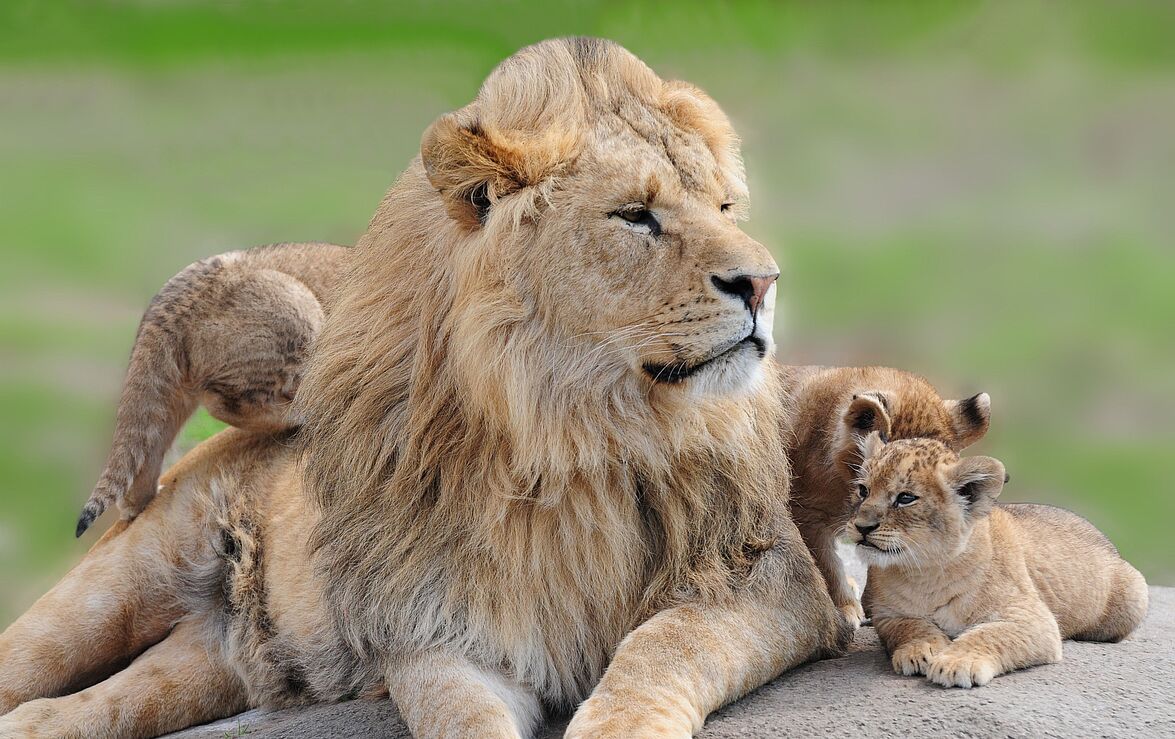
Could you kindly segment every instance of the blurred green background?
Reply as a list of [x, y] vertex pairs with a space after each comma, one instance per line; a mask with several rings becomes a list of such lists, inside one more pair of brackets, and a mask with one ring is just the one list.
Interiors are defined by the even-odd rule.
[[[1169, 529], [1175, 515], [1171, 476], [1175, 430], [1175, 5], [1169, 2], [827, 3], [363, 3], [28, 2], [8, 0], [0, 15], [0, 625], [24, 609], [80, 556], [95, 534], [75, 543], [72, 526], [106, 453], [119, 384], [141, 310], [164, 280], [195, 258], [265, 242], [320, 239], [353, 244], [389, 184], [417, 151], [420, 133], [433, 118], [468, 101], [492, 66], [522, 45], [554, 35], [587, 34], [611, 37], [644, 58], [659, 73], [700, 83], [726, 108], [742, 135], [753, 197], [750, 233], [774, 249], [783, 267], [781, 355], [789, 363], [888, 364], [917, 370], [954, 396], [986, 389], [994, 399], [994, 429], [978, 449], [1003, 458], [1013, 476], [1005, 497], [1057, 503], [1089, 516], [1156, 583], [1175, 584]], [[202, 415], [183, 434], [188, 446], [217, 428]]]

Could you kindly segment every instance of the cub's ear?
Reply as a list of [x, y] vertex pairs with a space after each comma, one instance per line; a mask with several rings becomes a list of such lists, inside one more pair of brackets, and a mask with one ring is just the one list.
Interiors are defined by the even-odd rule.
[[943, 402], [950, 416], [957, 443], [950, 445], [957, 452], [980, 440], [986, 433], [990, 424], [991, 401], [988, 393], [980, 393], [962, 400], [948, 400]]
[[859, 439], [858, 444], [862, 464], [881, 453], [884, 448], [886, 443], [882, 438], [880, 432], [874, 431]]
[[873, 392], [855, 394], [843, 417], [843, 422], [850, 437], [866, 436], [873, 432], [878, 432], [881, 441], [888, 441], [892, 430], [887, 401], [881, 393]]
[[987, 514], [1000, 494], [1005, 483], [1008, 479], [1004, 465], [999, 460], [989, 457], [978, 456], [962, 458], [947, 471], [947, 483], [963, 501], [967, 507], [969, 515], [977, 517]]
[[440, 117], [426, 131], [421, 142], [421, 157], [429, 182], [444, 196], [450, 216], [472, 228], [484, 225], [494, 204], [499, 199], [526, 187], [537, 185], [569, 157], [574, 147], [574, 137], [568, 132], [539, 132], [506, 129], [478, 116], [470, 107]]

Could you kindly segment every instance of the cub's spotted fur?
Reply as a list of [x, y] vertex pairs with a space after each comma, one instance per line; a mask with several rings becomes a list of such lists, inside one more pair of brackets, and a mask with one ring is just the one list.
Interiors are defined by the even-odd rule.
[[1063, 638], [1118, 642], [1137, 628], [1147, 611], [1148, 593], [1143, 576], [1120, 557], [1111, 542], [1088, 522], [1069, 511], [1041, 505], [997, 505], [995, 501], [1007, 479], [1003, 464], [990, 457], [961, 457], [938, 440], [916, 439], [885, 443], [874, 433], [863, 444], [864, 463], [859, 481], [858, 503], [849, 532], [870, 565], [864, 601], [897, 672], [908, 675], [923, 674], [938, 685], [965, 687], [984, 685], [1000, 673], [1061, 660]]
[[75, 534], [80, 537], [107, 508], [116, 503], [126, 521], [136, 517], [155, 496], [164, 456], [183, 424], [201, 403], [218, 420], [249, 431], [278, 432], [299, 425], [292, 404], [312, 342], [323, 322], [328, 296], [340, 278], [346, 247], [322, 243], [285, 243], [226, 253], [194, 263], [170, 279], [151, 302], [139, 326], [117, 414], [114, 437], [107, 463], [79, 518]]
[[791, 514], [822, 572], [834, 602], [853, 626], [859, 626], [865, 615], [836, 552], [836, 542], [851, 515], [853, 482], [860, 460], [859, 444], [865, 436], [875, 430], [887, 438], [935, 438], [958, 451], [980, 439], [987, 431], [990, 415], [990, 398], [982, 393], [960, 401], [942, 399], [932, 385], [920, 376], [884, 367], [842, 368], [792, 367], [787, 370], [786, 392], [794, 408], [792, 433], [788, 435], [788, 453], [793, 472], [793, 486], [790, 501]]

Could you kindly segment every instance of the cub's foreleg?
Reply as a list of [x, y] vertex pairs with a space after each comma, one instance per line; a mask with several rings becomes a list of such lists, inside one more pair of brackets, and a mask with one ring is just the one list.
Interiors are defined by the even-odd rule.
[[808, 526], [800, 525], [799, 529], [827, 586], [830, 595], [834, 603], [854, 629], [858, 628], [865, 619], [865, 613], [859, 599], [844, 570], [844, 565], [836, 549], [836, 537], [839, 527], [831, 530], [826, 526]]
[[983, 623], [967, 629], [950, 644], [932, 657], [926, 675], [930, 681], [948, 687], [969, 687], [986, 685], [995, 676], [1021, 668], [1060, 661], [1062, 656], [1062, 640], [1056, 620], [1043, 603], [1010, 610], [1002, 614], [1004, 620]]
[[197, 262], [173, 277], [155, 297], [141, 321], [118, 409], [112, 447], [105, 467], [77, 522], [78, 537], [112, 504], [118, 504], [126, 520], [135, 517], [154, 497], [164, 456], [185, 421], [202, 401], [214, 417], [243, 429], [275, 432], [298, 424], [290, 409], [311, 343], [325, 317], [318, 293], [332, 289], [346, 250], [337, 246], [292, 244], [226, 254]]
[[0, 719], [0, 737], [60, 739], [105, 739], [151, 737], [238, 713], [247, 707], [243, 685], [221, 655], [211, 626], [202, 620], [181, 622], [163, 641], [149, 649], [125, 669], [104, 681], [78, 693], [58, 698], [45, 698], [25, 703]]
[[891, 618], [879, 617], [874, 615], [874, 626], [891, 659], [895, 672], [905, 675], [925, 675], [934, 656], [950, 644], [950, 638], [933, 623], [925, 619], [913, 618]]
[[438, 651], [404, 659], [392, 666], [388, 680], [389, 694], [399, 708], [413, 736], [422, 739], [481, 737], [488, 739], [524, 739], [531, 736], [541, 717], [541, 708], [534, 694], [500, 674], [478, 667], [456, 654]]

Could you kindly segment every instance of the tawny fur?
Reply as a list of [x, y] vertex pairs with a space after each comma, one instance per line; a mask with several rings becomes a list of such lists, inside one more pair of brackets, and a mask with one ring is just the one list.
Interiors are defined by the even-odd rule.
[[883, 367], [844, 368], [788, 367], [785, 371], [785, 391], [794, 409], [788, 441], [788, 454], [793, 471], [790, 511], [826, 582], [833, 601], [855, 627], [866, 618], [856, 593], [846, 577], [836, 546], [851, 515], [855, 496], [855, 481], [861, 461], [859, 442], [874, 430], [889, 439], [936, 438], [957, 451], [981, 439], [990, 424], [990, 401], [985, 393], [962, 400], [943, 400], [928, 380], [910, 373]]
[[850, 530], [870, 565], [864, 599], [897, 673], [926, 675], [930, 681], [946, 686], [970, 687], [984, 685], [997, 675], [1020, 668], [1060, 661], [1062, 639], [1120, 641], [1136, 629], [1146, 615], [1148, 596], [1145, 580], [1090, 523], [1069, 511], [1041, 505], [995, 503], [1007, 478], [1002, 463], [989, 457], [961, 457], [937, 440], [915, 439], [884, 444], [876, 434], [866, 440], [859, 499]]
[[[746, 193], [735, 135], [716, 104], [693, 86], [661, 80], [636, 58], [609, 42], [571, 38], [525, 48], [494, 71], [472, 104], [439, 120], [423, 137], [422, 154], [396, 182], [347, 262], [295, 398], [296, 438], [284, 432], [230, 429], [198, 448], [164, 479], [159, 494], [134, 521], [105, 538], [77, 570], [0, 637], [0, 711], [70, 690], [165, 637], [172, 624], [199, 623], [209, 644], [207, 671], [191, 680], [197, 698], [226, 670], [239, 682], [231, 700], [196, 702], [178, 719], [119, 728], [61, 697], [52, 725], [20, 707], [0, 723], [37, 735], [85, 725], [93, 734], [148, 735], [255, 706], [391, 694], [416, 736], [528, 736], [544, 711], [577, 709], [567, 734], [600, 737], [689, 736], [717, 708], [797, 664], [841, 651], [850, 635], [787, 511], [789, 410], [770, 342], [775, 262], [736, 226]], [[122, 648], [101, 642], [128, 621], [153, 625]], [[48, 642], [86, 655], [62, 664], [42, 648]], [[151, 692], [149, 680], [134, 678], [111, 690]], [[97, 593], [86, 603], [62, 609], [67, 594]]]
[[346, 249], [331, 244], [276, 244], [246, 251], [230, 252], [194, 263], [171, 279], [153, 299], [140, 324], [117, 413], [113, 444], [107, 463], [79, 519], [75, 533], [80, 537], [109, 506], [116, 503], [126, 520], [138, 514], [154, 496], [164, 456], [184, 422], [202, 402], [214, 417], [234, 426], [261, 431], [278, 431], [298, 425], [290, 410], [314, 336], [322, 324], [328, 294], [337, 282]]

